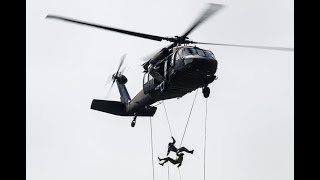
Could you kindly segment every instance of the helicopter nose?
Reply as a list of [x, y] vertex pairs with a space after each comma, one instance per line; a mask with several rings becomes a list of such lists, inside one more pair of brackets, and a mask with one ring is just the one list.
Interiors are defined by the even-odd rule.
[[186, 69], [191, 70], [193, 70], [199, 73], [205, 73], [209, 75], [213, 75], [216, 73], [217, 67], [217, 60], [213, 59], [205, 58], [191, 58], [189, 59], [185, 59], [184, 62]]
[[216, 77], [215, 75], [217, 68], [217, 60], [213, 59], [205, 58], [185, 58], [183, 64], [184, 62], [184, 70], [182, 70], [184, 73], [184, 78], [195, 87], [197, 87], [208, 84], [214, 81]]

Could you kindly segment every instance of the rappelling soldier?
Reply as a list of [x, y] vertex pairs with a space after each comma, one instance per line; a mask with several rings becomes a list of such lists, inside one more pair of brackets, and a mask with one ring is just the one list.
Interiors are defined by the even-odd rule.
[[159, 163], [159, 164], [163, 166], [165, 163], [169, 161], [173, 164], [178, 164], [177, 168], [178, 167], [180, 167], [182, 163], [184, 154], [182, 153], [177, 153], [178, 158], [177, 159], [173, 159], [169, 157], [164, 158], [162, 159], [158, 157], [158, 158], [160, 162], [163, 161], [165, 162]]
[[171, 142], [168, 144], [168, 148], [167, 155], [169, 155], [170, 151], [177, 152], [175, 153], [186, 152], [192, 154], [193, 154], [194, 150], [188, 150], [188, 149], [184, 147], [180, 147], [179, 149], [174, 146], [176, 145], [174, 145], [176, 141], [175, 141], [174, 137], [170, 137], [173, 139], [173, 142]]

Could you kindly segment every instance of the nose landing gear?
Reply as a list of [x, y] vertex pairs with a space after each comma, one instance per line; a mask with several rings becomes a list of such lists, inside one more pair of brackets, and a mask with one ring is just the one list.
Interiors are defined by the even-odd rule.
[[202, 92], [204, 97], [207, 98], [209, 97], [210, 93], [210, 88], [206, 86], [204, 88], [203, 86]]

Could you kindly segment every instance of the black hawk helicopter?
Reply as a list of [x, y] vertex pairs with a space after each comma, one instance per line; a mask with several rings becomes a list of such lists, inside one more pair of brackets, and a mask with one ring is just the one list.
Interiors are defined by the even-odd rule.
[[191, 45], [196, 44], [216, 45], [275, 50], [293, 51], [293, 48], [278, 47], [256, 46], [228, 44], [210, 43], [197, 42], [190, 40], [187, 36], [201, 24], [211, 16], [223, 8], [225, 5], [217, 4], [208, 4], [208, 7], [186, 32], [181, 36], [169, 37], [165, 37], [130, 31], [86, 22], [64, 17], [48, 14], [46, 18], [51, 18], [79, 24], [111, 31], [138, 37], [156, 41], [166, 40], [172, 43], [164, 48], [142, 65], [144, 69], [143, 88], [132, 100], [125, 85], [128, 80], [120, 70], [123, 63], [124, 57], [121, 60], [117, 71], [112, 76], [112, 86], [116, 81], [120, 95], [120, 102], [94, 99], [91, 105], [91, 109], [121, 116], [133, 116], [134, 118], [131, 124], [134, 128], [137, 116], [153, 116], [158, 108], [151, 105], [159, 101], [174, 98], [178, 98], [201, 87], [205, 98], [209, 98], [210, 92], [208, 85], [218, 78], [215, 75], [218, 63], [213, 53], [209, 50], [202, 49]]

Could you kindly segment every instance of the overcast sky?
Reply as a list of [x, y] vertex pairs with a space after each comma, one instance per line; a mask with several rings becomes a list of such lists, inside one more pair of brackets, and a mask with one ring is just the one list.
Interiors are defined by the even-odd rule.
[[[193, 0], [158, 1], [138, 0], [130, 1], [116, 0], [27, 0], [26, 15], [26, 43], [27, 47], [26, 68], [27, 81], [26, 94], [27, 115], [26, 124], [26, 164], [27, 180], [86, 180], [90, 179], [99, 180], [111, 179], [116, 180], [152, 180], [152, 161], [149, 118], [138, 117], [136, 127], [131, 128], [132, 117], [120, 117], [96, 111], [90, 109], [92, 99], [105, 99], [109, 86], [104, 85], [109, 76], [116, 71], [121, 56], [126, 53], [125, 65], [129, 68], [126, 74], [128, 79], [127, 88], [132, 98], [142, 89], [143, 70], [141, 66], [143, 57], [166, 46], [169, 42], [158, 42], [55, 20], [44, 18], [49, 13], [119, 28], [162, 36], [172, 36], [181, 35], [198, 17], [205, 7], [206, 2], [226, 4], [226, 8], [205, 22], [189, 35], [190, 39], [203, 42], [294, 47], [294, 21], [293, 0], [219, 0], [215, 1]], [[202, 45], [198, 47], [211, 50], [218, 60], [217, 80], [210, 84], [211, 94], [208, 100], [207, 140], [206, 159], [206, 179], [233, 180], [293, 180], [294, 130], [294, 52], [278, 51]], [[182, 145], [195, 151], [193, 155], [186, 154], [180, 170], [181, 180], [203, 179], [203, 172], [205, 100], [199, 90], [186, 134]], [[157, 157], [165, 157], [168, 143], [171, 139], [163, 105], [159, 105], [156, 113], [152, 120], [154, 148], [155, 179], [168, 179], [168, 167], [158, 165]], [[173, 134], [179, 145], [195, 93], [195, 91], [181, 98], [164, 101], [166, 106]], [[170, 165], [170, 179], [180, 179], [177, 166]], [[108, 99], [119, 101], [120, 97], [115, 85]]]

